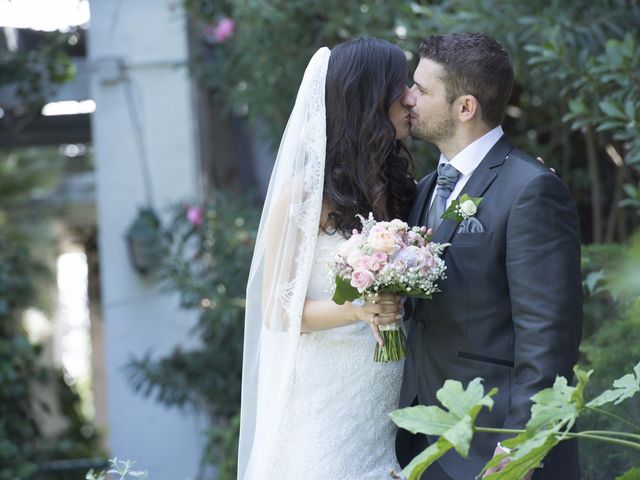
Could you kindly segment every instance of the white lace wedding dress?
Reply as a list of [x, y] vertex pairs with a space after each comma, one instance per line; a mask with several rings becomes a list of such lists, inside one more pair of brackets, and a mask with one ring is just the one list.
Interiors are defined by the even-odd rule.
[[240, 436], [238, 450], [238, 480], [350, 480], [387, 479], [391, 470], [397, 468], [394, 451], [394, 426], [387, 414], [397, 407], [403, 367], [402, 362], [383, 364], [373, 362], [374, 338], [365, 322], [343, 327], [301, 335], [301, 323], [305, 299], [331, 299], [333, 282], [327, 266], [344, 238], [339, 235], [317, 234], [322, 208], [326, 146], [325, 80], [331, 51], [323, 46], [312, 57], [305, 71], [275, 162], [258, 232], [247, 286]]
[[[268, 479], [289, 480], [348, 480], [381, 479], [390, 478], [390, 470], [399, 471], [394, 452], [395, 426], [386, 414], [397, 408], [403, 367], [403, 361], [384, 364], [373, 362], [374, 338], [367, 323], [360, 322], [349, 326], [302, 334], [298, 346], [292, 390], [285, 404], [286, 420], [281, 426], [276, 445], [274, 470]], [[332, 295], [333, 282], [327, 267], [344, 238], [338, 234], [329, 235], [322, 233], [318, 237], [307, 295], [309, 299], [329, 299]]]

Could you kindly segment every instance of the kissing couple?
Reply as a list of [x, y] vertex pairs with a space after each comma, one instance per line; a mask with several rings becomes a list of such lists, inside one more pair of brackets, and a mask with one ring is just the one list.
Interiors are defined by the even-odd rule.
[[[523, 429], [530, 415], [530, 397], [543, 388], [551, 387], [557, 374], [571, 379], [581, 335], [582, 309], [579, 224], [576, 208], [563, 182], [540, 162], [513, 146], [500, 127], [514, 81], [509, 54], [496, 40], [483, 33], [462, 33], [428, 37], [421, 43], [411, 88], [407, 87], [407, 64], [403, 50], [386, 41], [369, 37], [318, 50], [308, 64], [278, 152], [265, 201], [247, 287], [238, 480], [356, 480], [389, 478], [437, 439], [396, 429], [387, 415], [393, 410], [414, 405], [438, 405], [436, 392], [448, 378], [466, 384], [476, 377], [484, 377], [486, 388], [499, 387], [493, 409], [478, 415], [479, 426]], [[360, 223], [356, 215], [368, 216], [370, 211], [378, 221], [398, 219], [432, 229], [434, 242], [451, 244], [443, 251], [447, 278], [439, 282], [440, 291], [430, 300], [406, 300], [389, 294], [341, 305], [331, 301], [334, 285], [328, 265]], [[498, 434], [476, 434], [466, 460], [451, 451], [426, 470], [423, 480], [473, 480], [488, 460], [503, 451]], [[545, 458], [543, 466], [523, 478], [576, 480], [580, 477], [576, 442], [561, 443]], [[403, 319], [408, 331], [406, 360], [383, 364], [372, 361], [372, 335], [380, 343], [380, 328]], [[412, 176], [412, 157], [402, 141], [410, 136], [436, 145], [441, 153], [437, 170], [418, 181]], [[463, 195], [483, 199], [467, 223], [441, 217], [451, 204]]]

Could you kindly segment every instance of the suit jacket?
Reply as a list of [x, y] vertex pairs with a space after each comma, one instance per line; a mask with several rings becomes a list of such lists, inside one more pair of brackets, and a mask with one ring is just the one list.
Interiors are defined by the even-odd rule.
[[[486, 391], [495, 386], [499, 389], [492, 412], [485, 410], [477, 417], [477, 425], [510, 428], [523, 428], [530, 416], [530, 397], [543, 388], [551, 387], [557, 374], [571, 380], [582, 329], [582, 288], [580, 268], [580, 245], [578, 217], [574, 202], [562, 181], [538, 161], [518, 150], [503, 136], [481, 162], [460, 194], [483, 198], [475, 216], [484, 226], [484, 233], [457, 233], [458, 222], [445, 219], [433, 236], [433, 242], [452, 243], [445, 251], [446, 279], [439, 283], [441, 291], [430, 300], [410, 301], [407, 307], [409, 356], [406, 362], [400, 400], [401, 409], [414, 404], [437, 405], [436, 392], [448, 378], [461, 381], [465, 387], [474, 377], [483, 377]], [[472, 479], [492, 456], [499, 437], [493, 434], [475, 434], [467, 460], [452, 452], [440, 459], [437, 470], [456, 480]], [[534, 478], [571, 480], [579, 478], [576, 442], [563, 442], [545, 460], [545, 468], [537, 470]], [[436, 178], [434, 171], [419, 182], [417, 198], [410, 214], [409, 223], [416, 226], [424, 221]], [[423, 442], [416, 450], [415, 436], [400, 429], [396, 441], [397, 458], [403, 466], [425, 447]], [[434, 475], [425, 474], [423, 478], [440, 478]]]

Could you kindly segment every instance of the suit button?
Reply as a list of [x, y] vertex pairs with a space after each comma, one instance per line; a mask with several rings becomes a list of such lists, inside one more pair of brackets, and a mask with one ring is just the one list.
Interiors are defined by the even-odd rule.
[[425, 326], [424, 322], [420, 321], [418, 321], [416, 322], [418, 330], [424, 331], [425, 330]]

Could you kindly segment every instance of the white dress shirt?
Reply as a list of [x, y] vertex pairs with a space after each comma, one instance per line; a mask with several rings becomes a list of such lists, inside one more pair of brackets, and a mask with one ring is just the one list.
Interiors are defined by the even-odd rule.
[[[447, 209], [455, 198], [456, 199], [475, 170], [487, 154], [504, 134], [502, 126], [498, 126], [493, 129], [467, 146], [449, 161], [444, 155], [440, 154], [439, 164], [443, 164], [449, 163], [461, 173], [453, 191], [447, 200], [446, 205]], [[435, 196], [435, 189], [431, 197], [430, 206]]]

